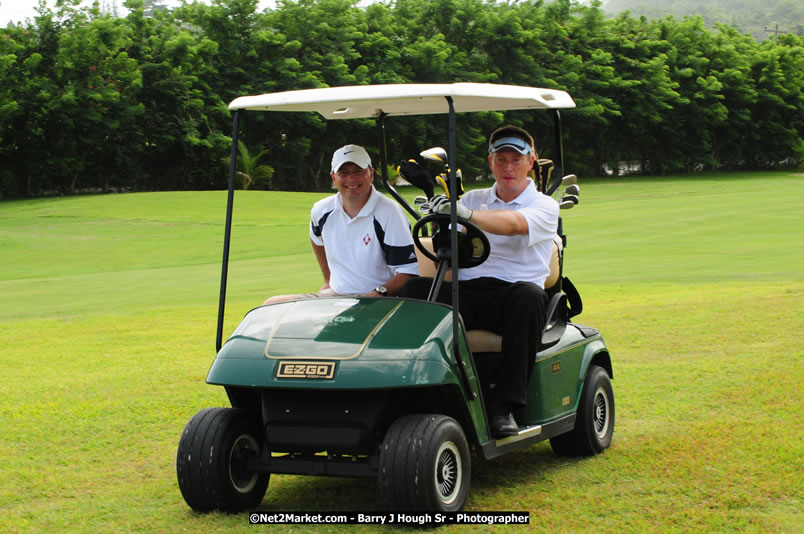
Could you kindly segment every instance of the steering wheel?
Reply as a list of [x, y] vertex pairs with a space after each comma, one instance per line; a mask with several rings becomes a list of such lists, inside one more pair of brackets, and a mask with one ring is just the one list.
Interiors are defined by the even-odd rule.
[[[449, 250], [450, 242], [450, 236], [449, 227], [451, 219], [449, 214], [430, 214], [416, 221], [412, 229], [412, 235], [415, 246], [427, 258], [437, 263], [440, 259], [437, 253], [440, 248]], [[485, 233], [473, 223], [463, 218], [458, 218], [458, 223], [466, 228], [467, 232], [457, 231], [458, 263], [460, 268], [470, 268], [482, 264], [488, 257], [490, 253], [490, 243]], [[433, 246], [435, 254], [422, 244], [420, 235], [425, 225], [432, 222], [437, 228], [433, 235]]]

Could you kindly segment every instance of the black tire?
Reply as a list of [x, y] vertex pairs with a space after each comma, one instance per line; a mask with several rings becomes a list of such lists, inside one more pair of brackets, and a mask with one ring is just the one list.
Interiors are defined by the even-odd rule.
[[450, 512], [463, 510], [468, 495], [471, 469], [468, 443], [461, 427], [454, 419], [443, 415], [431, 414], [417, 414], [400, 417], [390, 426], [381, 445], [378, 470], [379, 491], [390, 510]]
[[195, 511], [206, 512], [217, 509], [231, 514], [253, 508], [260, 504], [266, 492], [270, 475], [247, 468], [248, 458], [259, 458], [264, 444], [264, 436], [259, 423], [247, 411], [231, 408], [209, 408], [197, 412], [186, 425], [179, 442], [176, 465], [179, 488], [187, 504]]
[[585, 379], [578, 410], [574, 430], [550, 439], [551, 447], [556, 454], [567, 456], [592, 456], [600, 453], [609, 447], [612, 439], [615, 421], [615, 407], [614, 396], [610, 378], [605, 369], [596, 365], [590, 365]]

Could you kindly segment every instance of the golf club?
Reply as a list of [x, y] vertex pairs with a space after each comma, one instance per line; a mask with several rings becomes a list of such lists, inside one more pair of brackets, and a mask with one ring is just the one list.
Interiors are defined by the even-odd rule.
[[[445, 171], [435, 176], [435, 182], [441, 185], [447, 197], [451, 197], [448, 182], [449, 178], [448, 155], [445, 149], [441, 147], [434, 147], [420, 152], [420, 156], [426, 160], [444, 164]], [[457, 199], [465, 192], [462, 184], [462, 174], [460, 169], [456, 169], [457, 191]]]
[[421, 157], [427, 160], [442, 163], [446, 165], [448, 162], [448, 157], [447, 153], [445, 149], [441, 147], [435, 147], [422, 151], [420, 154]]
[[551, 196], [557, 191], [560, 186], [565, 186], [575, 184], [577, 183], [577, 176], [574, 174], [565, 175], [560, 181], [553, 182], [553, 185], [548, 188], [545, 194]]

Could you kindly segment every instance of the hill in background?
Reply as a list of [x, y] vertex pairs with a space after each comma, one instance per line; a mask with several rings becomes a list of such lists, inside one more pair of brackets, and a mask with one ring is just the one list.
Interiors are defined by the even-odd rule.
[[656, 19], [672, 16], [678, 20], [688, 16], [698, 15], [703, 18], [707, 27], [711, 28], [717, 23], [724, 23], [736, 28], [741, 32], [751, 34], [756, 40], [761, 41], [780, 33], [792, 33], [800, 36], [804, 35], [804, 3], [799, 0], [663, 0], [659, 3], [655, 0], [608, 0], [604, 6], [605, 13], [610, 16], [615, 16], [624, 11], [630, 11], [633, 16], [644, 16], [649, 19]]

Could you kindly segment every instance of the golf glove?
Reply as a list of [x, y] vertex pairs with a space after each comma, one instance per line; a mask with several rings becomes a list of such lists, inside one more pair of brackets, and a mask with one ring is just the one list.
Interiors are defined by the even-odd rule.
[[[443, 195], [439, 195], [430, 200], [430, 213], [449, 214], [450, 212], [450, 199]], [[473, 211], [457, 202], [456, 207], [457, 216], [464, 219], [468, 220], [472, 217]]]

